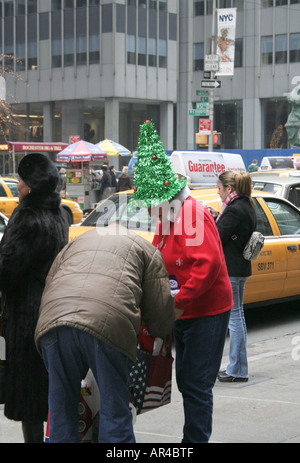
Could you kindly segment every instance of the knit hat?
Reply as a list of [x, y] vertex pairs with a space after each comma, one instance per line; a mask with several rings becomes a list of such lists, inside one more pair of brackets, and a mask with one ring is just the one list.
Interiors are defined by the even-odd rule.
[[179, 179], [174, 171], [152, 122], [148, 120], [140, 127], [140, 131], [138, 143], [138, 150], [137, 154], [138, 160], [135, 167], [134, 182], [134, 195], [129, 204], [130, 208], [141, 205], [141, 201], [148, 207], [155, 207], [165, 201], [169, 201], [188, 184], [186, 179]]
[[46, 156], [40, 153], [30, 153], [23, 158], [20, 163], [18, 169], [18, 173], [20, 177], [27, 185], [32, 191], [41, 192], [48, 192], [46, 193], [54, 192], [58, 183], [59, 175], [56, 167], [54, 163]]

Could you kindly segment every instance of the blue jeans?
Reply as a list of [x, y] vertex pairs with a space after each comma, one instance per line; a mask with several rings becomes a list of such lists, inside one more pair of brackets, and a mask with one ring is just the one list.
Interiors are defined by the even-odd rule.
[[230, 375], [235, 377], [248, 378], [247, 349], [247, 330], [245, 321], [243, 305], [244, 291], [247, 279], [247, 277], [230, 277], [232, 288], [234, 305], [231, 310], [229, 324], [230, 341], [229, 354], [229, 363], [225, 371]]
[[212, 392], [217, 376], [220, 367], [226, 335], [228, 329], [229, 311], [215, 316], [177, 320], [174, 325], [174, 338], [176, 353], [176, 377], [178, 388], [182, 395], [185, 418], [182, 443], [208, 443], [212, 430], [213, 396]]
[[71, 327], [63, 326], [51, 330], [44, 335], [40, 341], [44, 361], [49, 374], [49, 427], [50, 443], [73, 443], [78, 442], [78, 426], [79, 420], [78, 407], [80, 395], [81, 381], [85, 376], [90, 366], [99, 387], [100, 395], [99, 429], [98, 442], [105, 443], [134, 443], [135, 439], [133, 429], [131, 412], [129, 408], [130, 393], [128, 385], [129, 372], [132, 362], [124, 355], [87, 333]]

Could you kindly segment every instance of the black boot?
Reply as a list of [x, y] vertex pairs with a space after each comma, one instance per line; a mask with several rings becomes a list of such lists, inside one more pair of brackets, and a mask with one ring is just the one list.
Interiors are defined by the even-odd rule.
[[44, 441], [44, 425], [43, 421], [34, 421], [30, 422], [22, 422], [22, 429], [25, 443], [43, 443]]

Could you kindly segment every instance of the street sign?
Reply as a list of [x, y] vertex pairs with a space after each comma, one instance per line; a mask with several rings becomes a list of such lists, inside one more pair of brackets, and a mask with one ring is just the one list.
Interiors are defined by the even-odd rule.
[[207, 102], [199, 102], [201, 103], [196, 103], [196, 109], [200, 109], [200, 110], [208, 112], [209, 110], [209, 103]]
[[211, 119], [200, 119], [199, 122], [199, 133], [202, 135], [210, 135], [211, 131]]
[[207, 96], [208, 98], [209, 94], [209, 90], [196, 90], [196, 96], [202, 96], [200, 97], [204, 96], [202, 97]]
[[192, 109], [194, 110], [189, 110], [189, 115], [192, 116], [207, 116], [208, 114], [206, 110], [200, 109]]
[[210, 55], [205, 55], [204, 66], [204, 70], [207, 71], [211, 71], [218, 72], [219, 70], [219, 61], [220, 63], [219, 55], [215, 54], [208, 54]]
[[213, 80], [202, 80], [201, 83], [201, 87], [206, 88], [220, 88], [221, 86], [221, 81]]

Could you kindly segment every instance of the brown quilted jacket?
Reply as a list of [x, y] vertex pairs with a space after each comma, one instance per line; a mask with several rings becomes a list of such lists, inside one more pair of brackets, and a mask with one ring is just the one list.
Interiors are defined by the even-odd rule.
[[38, 349], [40, 337], [53, 328], [64, 325], [71, 326], [87, 332], [121, 352], [135, 362], [137, 337], [142, 319], [153, 337], [163, 337], [171, 333], [174, 320], [174, 301], [171, 295], [168, 275], [160, 251], [139, 236], [126, 230], [117, 228], [117, 233], [110, 234], [110, 226], [106, 229], [93, 229], [72, 240], [58, 255], [49, 272], [41, 302], [39, 319], [37, 325], [35, 338]]

